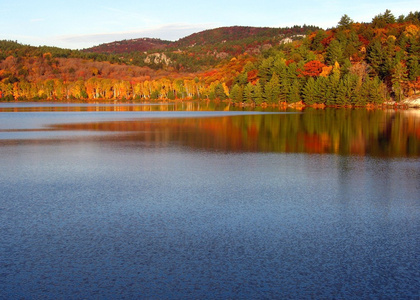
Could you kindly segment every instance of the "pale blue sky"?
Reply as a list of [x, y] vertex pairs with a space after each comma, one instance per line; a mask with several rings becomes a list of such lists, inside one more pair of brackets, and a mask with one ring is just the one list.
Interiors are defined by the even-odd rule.
[[308, 24], [328, 28], [336, 25], [342, 15], [347, 14], [355, 21], [368, 22], [376, 15], [388, 9], [397, 17], [402, 14], [420, 10], [419, 0], [395, 1], [384, 0], [320, 1], [294, 0], [289, 1], [245, 0], [237, 1], [217, 0], [197, 1], [183, 0], [167, 1], [103, 0], [99, 1], [77, 0], [45, 0], [41, 1], [31, 0], [16, 0], [12, 1], [0, 0], [0, 39], [16, 40], [21, 43], [37, 46], [42, 45], [55, 46], [74, 49], [79, 49], [117, 40], [145, 37], [154, 37], [169, 40], [176, 40], [192, 33], [207, 29], [234, 25], [280, 27]]

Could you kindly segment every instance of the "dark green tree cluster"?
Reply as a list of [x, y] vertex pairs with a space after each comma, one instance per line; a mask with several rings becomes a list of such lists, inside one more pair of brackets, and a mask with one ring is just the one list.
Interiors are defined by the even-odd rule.
[[[303, 102], [309, 105], [317, 104], [334, 105], [365, 105], [369, 103], [379, 104], [385, 100], [386, 92], [385, 86], [377, 76], [371, 78], [366, 72], [361, 72], [356, 68], [352, 68], [346, 71], [337, 64], [333, 67], [331, 72], [327, 75], [317, 76], [302, 76], [299, 70], [304, 66], [304, 61], [297, 64], [294, 62], [288, 65], [284, 59], [274, 60], [270, 57], [262, 61], [258, 69], [260, 77], [256, 83], [246, 82], [243, 74], [239, 75], [236, 79], [231, 89], [230, 96], [233, 102], [238, 103], [244, 102], [251, 104], [257, 104], [265, 103], [270, 104]], [[271, 67], [267, 66], [271, 63]]]
[[36, 47], [28, 45], [21, 44], [16, 41], [0, 40], [0, 61], [8, 57], [8, 56], [21, 57], [42, 57], [45, 53], [49, 53], [51, 56], [51, 58], [76, 58], [87, 59], [95, 61], [107, 61], [113, 63], [122, 63], [125, 61], [116, 55], [111, 54], [99, 53], [88, 52], [77, 50], [65, 49], [57, 47], [43, 46]]
[[[347, 15], [343, 16], [335, 29], [326, 31], [322, 30], [315, 31], [300, 43], [283, 45], [269, 50], [254, 64], [245, 66], [241, 74], [236, 77], [232, 85], [230, 97], [234, 102], [242, 102], [258, 104], [263, 103], [272, 104], [281, 102], [292, 103], [302, 101], [307, 104], [344, 105], [365, 105], [369, 103], [376, 104], [382, 103], [390, 96], [399, 101], [420, 89], [420, 21], [418, 12], [411, 13], [406, 17], [402, 16], [397, 19], [388, 11], [373, 18], [372, 22], [367, 24], [357, 24]], [[316, 65], [324, 65], [322, 72], [306, 71], [305, 66]], [[254, 69], [258, 75], [257, 80], [250, 81], [248, 74]]]

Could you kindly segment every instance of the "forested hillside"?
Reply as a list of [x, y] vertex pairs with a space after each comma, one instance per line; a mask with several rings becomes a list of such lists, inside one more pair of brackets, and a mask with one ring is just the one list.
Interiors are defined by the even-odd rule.
[[389, 10], [372, 18], [371, 23], [357, 23], [345, 14], [334, 29], [325, 30], [312, 26], [285, 28], [226, 27], [200, 32], [174, 42], [161, 41], [156, 39], [139, 39], [112, 43], [81, 51], [47, 47], [33, 47], [10, 41], [0, 41], [0, 94], [2, 100], [57, 100], [124, 99], [144, 100], [159, 99], [213, 99], [228, 100], [234, 103], [289, 105], [362, 105], [381, 104], [391, 98], [398, 101], [420, 92], [420, 13], [416, 12], [396, 18]]
[[83, 51], [88, 53], [90, 52], [99, 53], [118, 54], [136, 52], [143, 52], [156, 49], [156, 50], [164, 48], [172, 42], [158, 39], [144, 38], [139, 38], [137, 39], [125, 40], [121, 41], [117, 41], [110, 43], [101, 44], [101, 45], [86, 49]]

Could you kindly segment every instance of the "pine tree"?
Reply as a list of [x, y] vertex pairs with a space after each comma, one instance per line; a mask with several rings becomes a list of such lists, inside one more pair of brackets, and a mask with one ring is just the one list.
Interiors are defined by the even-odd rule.
[[347, 105], [351, 103], [351, 83], [348, 75], [345, 75], [340, 81], [337, 88], [336, 101], [337, 104], [342, 105]]
[[329, 105], [333, 105], [338, 104], [337, 101], [337, 94], [341, 76], [340, 67], [338, 63], [335, 63], [334, 67], [333, 68], [332, 73], [328, 78], [328, 82], [326, 82], [326, 83], [330, 96], [326, 98], [326, 104]]
[[250, 83], [249, 83], [244, 87], [243, 98], [244, 102], [245, 102], [249, 104], [253, 104], [254, 102], [253, 98], [254, 86]]
[[273, 72], [277, 73], [280, 76], [278, 77], [283, 77], [287, 74], [286, 73], [287, 68], [285, 59], [280, 57], [275, 59], [273, 66]]
[[327, 49], [327, 60], [331, 65], [337, 62], [341, 64], [342, 63], [343, 55], [343, 49], [339, 41], [335, 40], [332, 40]]
[[372, 26], [375, 28], [382, 28], [386, 26], [387, 24], [391, 24], [395, 23], [395, 18], [391, 11], [387, 9], [384, 14], [380, 14], [376, 16], [372, 19]]
[[264, 95], [265, 93], [265, 99], [267, 103], [275, 103], [279, 101], [280, 91], [280, 85], [279, 78], [275, 72], [271, 77], [270, 81], [265, 85]]
[[291, 81], [286, 77], [280, 81], [279, 90], [279, 101], [284, 102], [288, 101], [287, 100], [288, 95], [290, 91], [291, 83]]
[[372, 102], [378, 104], [383, 103], [386, 89], [385, 85], [384, 85], [380, 79], [376, 76], [377, 77], [374, 77], [370, 84], [370, 91], [369, 96], [370, 102]]
[[395, 44], [396, 38], [393, 36], [389, 36], [387, 39], [384, 56], [384, 60], [382, 72], [384, 76], [384, 77], [389, 75], [391, 71], [394, 67], [396, 62], [395, 57], [396, 53], [396, 49]]
[[407, 68], [401, 61], [396, 64], [394, 69], [393, 72], [391, 82], [392, 80], [392, 88], [395, 95], [396, 101], [401, 101], [404, 95], [404, 91], [406, 82], [408, 77], [407, 74]]
[[243, 91], [242, 87], [237, 84], [234, 84], [232, 88], [231, 87], [230, 96], [231, 100], [235, 103], [242, 103], [243, 99]]
[[263, 94], [263, 90], [262, 86], [259, 81], [258, 81], [254, 87], [254, 91], [253, 96], [254, 102], [257, 104], [262, 104], [264, 101]]
[[225, 100], [227, 97], [223, 86], [220, 82], [219, 84], [217, 84], [214, 90], [214, 94], [216, 99]]
[[385, 78], [384, 65], [384, 59], [385, 61], [384, 53], [380, 41], [376, 40], [372, 43], [371, 43], [368, 49], [367, 58], [369, 63], [375, 72], [375, 75], [377, 75], [381, 78]]
[[295, 80], [292, 84], [290, 88], [290, 89], [287, 100], [288, 103], [295, 103], [301, 101], [300, 90], [300, 82], [297, 80]]
[[269, 81], [272, 76], [273, 72], [274, 72], [273, 68], [274, 62], [274, 57], [269, 57], [265, 59], [264, 59], [258, 69], [258, 73], [262, 81], [267, 82]]
[[408, 75], [408, 79], [411, 81], [417, 80], [415, 79], [420, 76], [420, 66], [419, 59], [416, 57], [410, 57], [407, 63], [409, 77]]
[[364, 100], [361, 100], [362, 96], [362, 92], [363, 78], [355, 74], [349, 74], [351, 82], [352, 82], [352, 92], [351, 96], [350, 101], [352, 105], [359, 104]]
[[368, 102], [372, 102], [370, 98], [371, 98], [370, 94], [371, 84], [372, 81], [367, 77], [363, 81], [360, 90], [358, 102], [357, 100], [356, 104], [359, 105], [364, 105]]
[[326, 104], [327, 100], [331, 99], [332, 95], [331, 94], [330, 79], [327, 77], [318, 77], [316, 81], [315, 82], [315, 102], [317, 103], [321, 103]]
[[371, 103], [378, 104], [382, 103], [384, 101], [383, 96], [383, 85], [382, 83], [377, 76], [372, 79], [366, 78], [365, 79], [361, 87], [361, 97], [357, 104], [363, 105], [367, 103]]
[[409, 80], [412, 81], [416, 80], [416, 78], [420, 76], [420, 63], [419, 59], [420, 59], [419, 55], [420, 51], [420, 41], [414, 37], [409, 38], [409, 46], [407, 50], [408, 55], [407, 66], [408, 70]]
[[302, 99], [305, 103], [310, 105], [315, 103], [317, 102], [316, 97], [316, 86], [315, 81], [313, 77], [310, 77], [307, 82], [302, 91]]
[[338, 23], [338, 27], [340, 28], [344, 28], [346, 29], [350, 27], [353, 23], [353, 20], [346, 14], [344, 15], [343, 15]]

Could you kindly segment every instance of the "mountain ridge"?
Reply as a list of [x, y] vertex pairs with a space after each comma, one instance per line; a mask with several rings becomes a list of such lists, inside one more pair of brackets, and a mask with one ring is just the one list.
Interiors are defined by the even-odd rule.
[[156, 38], [134, 38], [136, 39], [131, 39], [116, 41], [105, 43], [95, 46], [88, 48], [82, 50], [86, 52], [107, 53], [112, 54], [123, 53], [127, 53], [135, 51], [139, 51], [144, 52], [148, 51], [152, 49], [162, 49], [172, 42], [170, 41], [163, 40]]
[[137, 51], [142, 52], [147, 52], [153, 50], [161, 50], [183, 48], [189, 48], [197, 46], [206, 46], [231, 42], [238, 42], [242, 40], [256, 39], [263, 43], [271, 40], [275, 40], [279, 41], [283, 38], [293, 36], [301, 36], [305, 35], [310, 31], [321, 29], [318, 26], [306, 25], [300, 26], [296, 25], [292, 27], [267, 27], [245, 26], [227, 26], [204, 30], [184, 37], [174, 41], [163, 40], [156, 38], [148, 38], [144, 37], [110, 42], [83, 49], [84, 52], [88, 52], [114, 54], [128, 53]]

